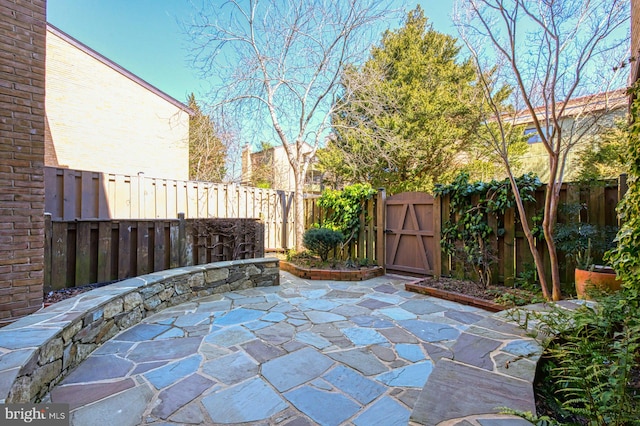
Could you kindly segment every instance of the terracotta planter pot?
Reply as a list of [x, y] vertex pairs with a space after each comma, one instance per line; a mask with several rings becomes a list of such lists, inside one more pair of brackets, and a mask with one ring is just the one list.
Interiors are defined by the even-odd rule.
[[612, 292], [620, 290], [622, 282], [616, 278], [615, 272], [612, 268], [595, 266], [597, 267], [592, 271], [575, 269], [575, 285], [578, 298], [583, 299], [588, 299], [587, 293], [589, 289], [596, 289], [607, 292]]

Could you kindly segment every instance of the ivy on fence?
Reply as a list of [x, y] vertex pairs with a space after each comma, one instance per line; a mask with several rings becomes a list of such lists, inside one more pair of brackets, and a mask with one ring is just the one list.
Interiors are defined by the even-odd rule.
[[[475, 272], [482, 288], [488, 286], [492, 281], [491, 267], [497, 260], [497, 255], [489, 242], [494, 232], [488, 221], [490, 215], [494, 216], [496, 220], [503, 216], [506, 210], [515, 206], [515, 201], [508, 178], [501, 181], [494, 180], [487, 182], [469, 182], [469, 173], [461, 172], [450, 185], [436, 185], [434, 192], [436, 196], [448, 196], [450, 203], [449, 217], [444, 217], [441, 232], [441, 245], [442, 251], [464, 265], [465, 273]], [[516, 180], [523, 201], [535, 202], [534, 196], [536, 189], [542, 185], [538, 178], [532, 174], [526, 174]], [[504, 224], [499, 224], [495, 238], [504, 232]]]

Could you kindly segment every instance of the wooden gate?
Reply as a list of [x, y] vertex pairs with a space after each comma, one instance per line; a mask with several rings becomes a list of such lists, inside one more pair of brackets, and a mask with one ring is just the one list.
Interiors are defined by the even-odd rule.
[[386, 198], [386, 218], [385, 237], [386, 251], [385, 268], [391, 272], [401, 272], [419, 275], [430, 275], [439, 276], [441, 271], [440, 222], [441, 218], [440, 207], [440, 201], [429, 194], [417, 192], [405, 192]]

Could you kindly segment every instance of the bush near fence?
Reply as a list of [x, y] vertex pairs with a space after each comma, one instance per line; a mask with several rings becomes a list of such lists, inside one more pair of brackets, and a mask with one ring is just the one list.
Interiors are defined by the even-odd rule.
[[[345, 259], [348, 258], [359, 263], [366, 259], [369, 264], [376, 264], [383, 267], [384, 261], [384, 213], [383, 208], [384, 204], [385, 194], [382, 189], [376, 196], [366, 201], [364, 209], [369, 220], [365, 222], [365, 214], [360, 215], [360, 231], [352, 244], [349, 245], [348, 250], [342, 253], [333, 253], [334, 258], [341, 256]], [[328, 212], [317, 204], [319, 196], [313, 196], [307, 196], [304, 201], [305, 230], [317, 225], [322, 227]]]

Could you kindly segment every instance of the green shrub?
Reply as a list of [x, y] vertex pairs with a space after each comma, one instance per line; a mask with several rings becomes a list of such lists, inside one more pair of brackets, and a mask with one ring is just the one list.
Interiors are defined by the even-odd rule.
[[344, 240], [344, 236], [341, 231], [336, 231], [326, 228], [313, 228], [306, 231], [303, 237], [303, 245], [313, 253], [319, 256], [323, 262], [327, 260], [329, 252], [337, 247]]

